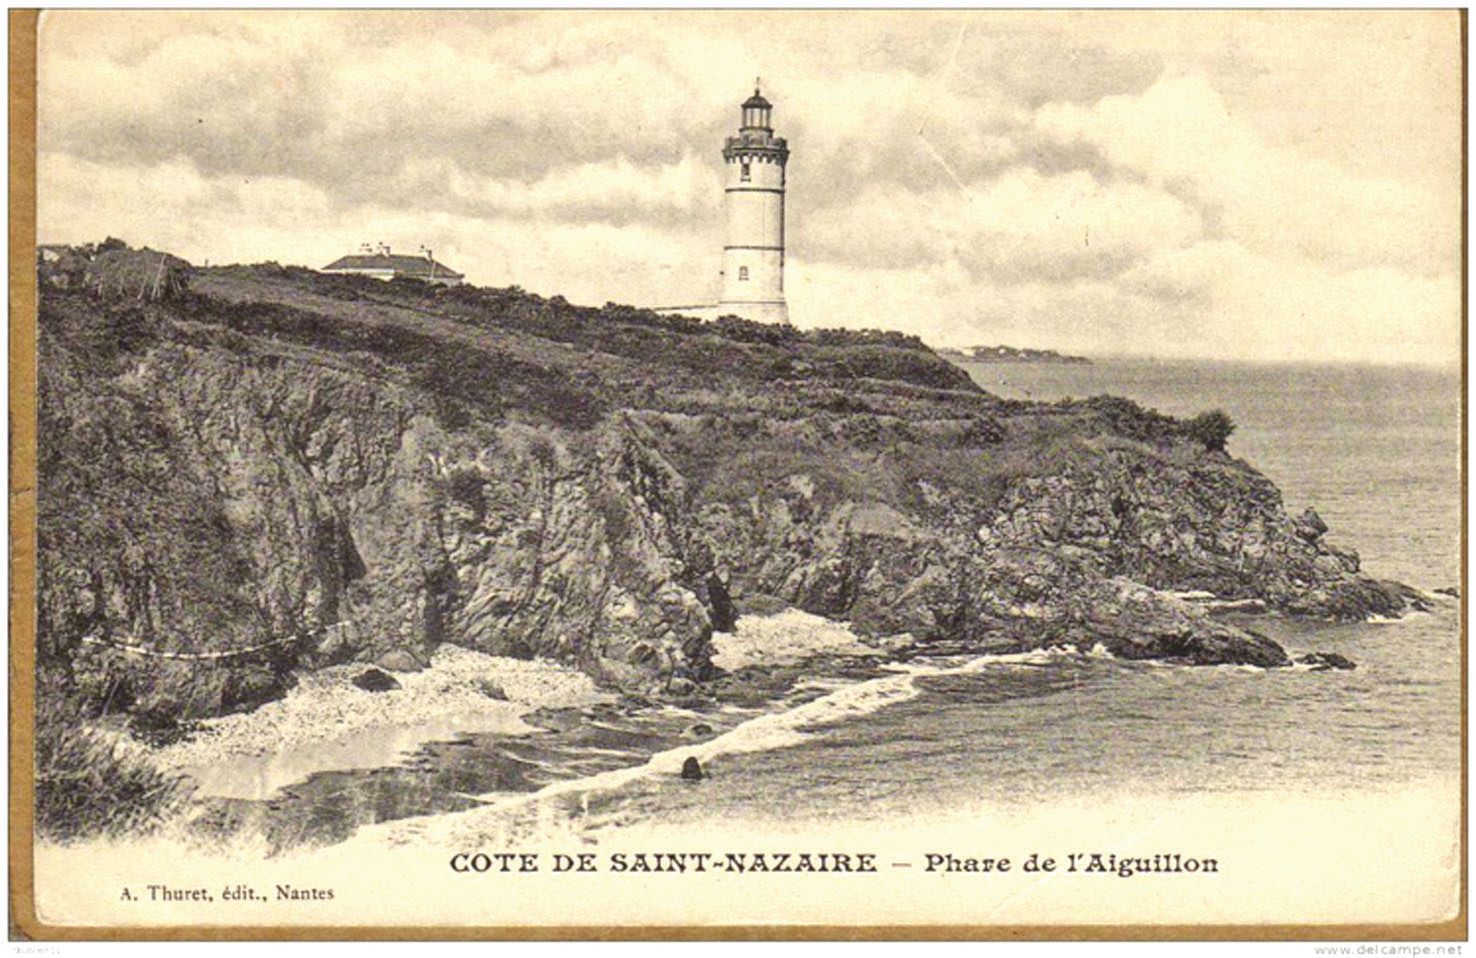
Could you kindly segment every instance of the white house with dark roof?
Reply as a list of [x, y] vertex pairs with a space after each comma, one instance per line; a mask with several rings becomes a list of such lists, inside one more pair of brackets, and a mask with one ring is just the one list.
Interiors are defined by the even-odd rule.
[[322, 268], [321, 272], [335, 275], [352, 274], [369, 276], [386, 281], [398, 277], [410, 278], [447, 286], [460, 285], [464, 280], [464, 274], [455, 271], [434, 259], [431, 251], [423, 248], [420, 255], [394, 254], [388, 245], [382, 243], [376, 247], [364, 243], [359, 253], [345, 256]]

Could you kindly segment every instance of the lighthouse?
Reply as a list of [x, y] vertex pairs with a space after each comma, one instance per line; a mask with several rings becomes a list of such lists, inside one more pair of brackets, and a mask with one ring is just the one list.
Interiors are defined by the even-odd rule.
[[785, 138], [774, 136], [771, 118], [773, 105], [763, 96], [756, 82], [753, 95], [742, 103], [740, 127], [736, 136], [727, 137], [723, 151], [725, 163], [725, 236], [721, 297], [717, 312], [759, 321], [789, 324], [784, 292], [784, 213], [786, 168], [789, 152]]

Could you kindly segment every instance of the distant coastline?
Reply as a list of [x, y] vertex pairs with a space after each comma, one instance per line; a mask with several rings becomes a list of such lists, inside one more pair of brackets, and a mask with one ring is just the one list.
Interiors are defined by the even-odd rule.
[[1006, 346], [977, 346], [964, 349], [942, 348], [936, 350], [939, 355], [954, 363], [1036, 363], [1089, 365], [1093, 362], [1085, 357], [1064, 355], [1053, 350], [1021, 348]]

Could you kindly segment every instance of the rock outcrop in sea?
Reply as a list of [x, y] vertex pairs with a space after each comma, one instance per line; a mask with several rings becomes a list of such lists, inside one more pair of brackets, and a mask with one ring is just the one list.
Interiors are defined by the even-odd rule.
[[1282, 666], [1290, 659], [1275, 642], [1219, 619], [1181, 593], [1201, 593], [1289, 614], [1347, 619], [1399, 615], [1417, 595], [1360, 574], [1357, 555], [1329, 543], [1316, 513], [1288, 516], [1276, 487], [1249, 465], [1196, 441], [1182, 422], [1112, 397], [1047, 404], [1000, 400], [913, 338], [880, 332], [802, 331], [731, 320], [706, 323], [615, 306], [586, 309], [512, 289], [440, 288], [264, 266], [171, 271], [189, 281], [141, 298], [43, 278], [40, 314], [38, 654], [43, 673], [97, 707], [190, 717], [243, 709], [280, 695], [298, 671], [344, 662], [424, 662], [439, 644], [576, 665], [606, 685], [649, 695], [684, 691], [712, 676], [710, 635], [747, 609], [791, 607], [849, 622], [857, 633], [978, 651], [1098, 645], [1121, 657]]

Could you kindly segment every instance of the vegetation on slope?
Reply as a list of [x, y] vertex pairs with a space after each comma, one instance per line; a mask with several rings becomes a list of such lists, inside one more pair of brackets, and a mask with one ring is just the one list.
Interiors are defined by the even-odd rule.
[[[34, 740], [35, 778], [35, 828], [39, 838], [60, 842], [97, 837], [136, 837], [160, 827], [186, 806], [193, 788], [182, 775], [160, 771], [137, 747], [113, 734], [85, 725], [75, 700], [66, 689], [53, 687], [53, 682], [38, 682], [37, 709]], [[56, 675], [48, 671], [41, 673], [54, 681]]]

